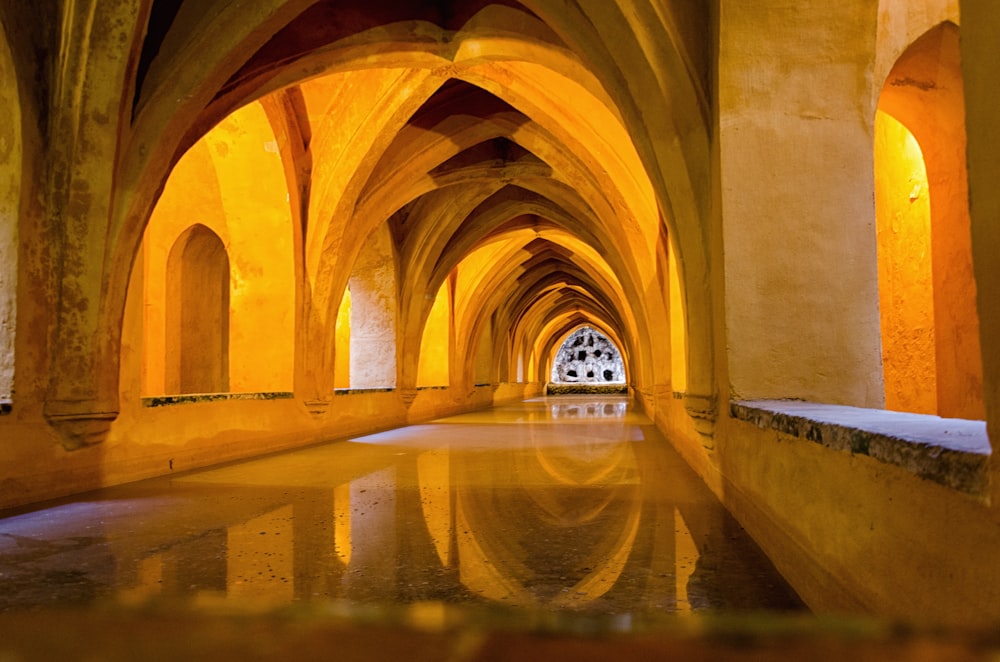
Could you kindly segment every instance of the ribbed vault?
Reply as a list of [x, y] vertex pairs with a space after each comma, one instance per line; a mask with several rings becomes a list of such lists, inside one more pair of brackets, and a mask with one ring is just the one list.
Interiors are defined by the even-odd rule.
[[[545, 355], [573, 325], [593, 324], [621, 346], [634, 387], [646, 393], [671, 386], [667, 255], [677, 255], [687, 342], [688, 390], [710, 404], [714, 391], [707, 276], [708, 149], [703, 42], [677, 25], [709, 27], [708, 17], [682, 3], [610, 2], [584, 8], [547, 0], [361, 1], [272, 0], [254, 4], [253, 12], [221, 1], [155, 0], [134, 19], [153, 23], [136, 33], [134, 84], [123, 89], [120, 149], [114, 150], [115, 177], [99, 306], [94, 322], [120, 319], [129, 274], [150, 215], [175, 163], [220, 121], [253, 101], [267, 113], [284, 168], [297, 278], [295, 389], [304, 399], [323, 399], [333, 391], [337, 315], [356, 261], [369, 236], [388, 223], [399, 276], [398, 387], [413, 388], [427, 316], [442, 288], [448, 286], [453, 307], [452, 386], [471, 386], [489, 351], [490, 381], [545, 380]], [[48, 412], [58, 417], [62, 391], [73, 389], [73, 410], [92, 399], [96, 410], [113, 411], [117, 397], [113, 382], [68, 385], [64, 378], [50, 398]], [[95, 361], [117, 362], [117, 334], [96, 334]], [[80, 333], [90, 321], [68, 316], [60, 327], [64, 334]]]

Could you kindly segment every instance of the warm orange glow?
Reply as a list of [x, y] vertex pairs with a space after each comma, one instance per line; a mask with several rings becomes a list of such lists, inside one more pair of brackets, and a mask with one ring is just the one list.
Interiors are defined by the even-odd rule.
[[152, 215], [145, 237], [144, 274], [144, 393], [154, 395], [177, 390], [175, 381], [167, 376], [168, 367], [180, 361], [168, 339], [173, 333], [167, 329], [166, 308], [171, 298], [167, 291], [167, 258], [178, 237], [198, 223], [217, 235], [228, 254], [230, 274], [228, 337], [229, 361], [227, 390], [235, 392], [291, 391], [293, 384], [295, 321], [295, 286], [291, 220], [285, 177], [272, 128], [260, 104], [250, 104], [232, 114], [193, 146], [176, 165]]
[[248, 603], [262, 607], [290, 603], [295, 598], [295, 543], [293, 523], [294, 506], [286, 505], [227, 529], [226, 545], [227, 579], [226, 598], [244, 604]]
[[422, 453], [417, 457], [417, 467], [422, 510], [427, 529], [442, 566], [450, 567], [452, 560], [452, 550], [453, 522], [450, 465], [450, 454], [446, 448]]
[[352, 541], [352, 534], [351, 483], [344, 483], [334, 488], [334, 543], [336, 556], [346, 565], [350, 565], [353, 546]]
[[349, 388], [351, 384], [350, 377], [351, 353], [351, 316], [352, 306], [351, 293], [349, 289], [345, 289], [338, 311], [336, 323], [335, 358], [335, 388]]
[[451, 306], [450, 283], [445, 282], [439, 290], [425, 325], [420, 348], [417, 386], [449, 386], [449, 360], [451, 329]]
[[[973, 277], [963, 85], [958, 28], [946, 22], [925, 33], [904, 52], [892, 69], [880, 96], [876, 130], [876, 200], [879, 234], [879, 272], [887, 407], [968, 419], [984, 418], [982, 361], [975, 281]], [[899, 84], [916, 80], [922, 81], [921, 85]]]
[[166, 337], [166, 391], [170, 393], [216, 393], [229, 391], [229, 367], [231, 272], [230, 260], [220, 238], [204, 225], [196, 224], [182, 234], [171, 250], [167, 260]]
[[875, 166], [876, 170], [876, 205], [881, 316], [883, 341], [882, 352], [887, 409], [922, 413], [937, 413], [937, 377], [934, 326], [934, 302], [931, 245], [930, 203], [926, 170], [920, 146], [910, 131], [886, 112], [878, 111], [876, 118]]
[[677, 392], [684, 392], [687, 387], [687, 338], [685, 316], [679, 268], [672, 241], [668, 244], [669, 280], [669, 309], [671, 344], [671, 373], [672, 391]]

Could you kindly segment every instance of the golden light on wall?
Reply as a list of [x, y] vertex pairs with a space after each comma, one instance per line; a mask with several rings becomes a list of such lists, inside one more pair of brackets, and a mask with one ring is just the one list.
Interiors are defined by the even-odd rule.
[[[149, 221], [144, 238], [143, 271], [143, 393], [149, 395], [184, 392], [252, 392], [285, 391], [293, 389], [295, 320], [295, 264], [291, 215], [287, 185], [273, 129], [261, 105], [255, 102], [237, 110], [193, 145], [174, 167]], [[178, 240], [196, 226], [215, 235], [229, 261], [225, 329], [219, 321], [203, 321], [195, 326], [220, 328], [225, 334], [226, 356], [219, 347], [201, 349], [214, 354], [212, 358], [200, 358], [195, 362], [223, 364], [224, 376], [192, 387], [179, 385], [175, 366], [181, 360], [175, 342], [180, 330], [170, 320], [169, 310], [180, 294], [170, 292], [177, 279], [168, 262]], [[191, 295], [198, 294], [203, 283], [193, 282]]]
[[671, 344], [671, 373], [672, 391], [677, 392], [684, 392], [687, 387], [687, 340], [686, 323], [679, 267], [673, 243], [669, 241], [668, 245], [669, 293], [669, 309]]
[[351, 322], [352, 302], [350, 289], [346, 287], [338, 310], [335, 331], [336, 335], [335, 344], [335, 388], [350, 388], [351, 384], [350, 376], [351, 354]]
[[927, 32], [904, 50], [887, 77], [880, 96], [875, 121], [875, 173], [882, 352], [886, 408], [958, 418], [980, 419], [984, 418], [982, 365], [975, 280], [973, 275], [962, 70], [958, 26], [945, 21]]
[[931, 253], [931, 222], [927, 175], [921, 148], [913, 135], [902, 123], [883, 111], [878, 111], [876, 119], [875, 170], [880, 306], [883, 344], [882, 353], [886, 400], [886, 408], [917, 413], [937, 414], [937, 394], [933, 279]]
[[417, 386], [445, 386], [449, 384], [449, 359], [451, 328], [451, 297], [450, 284], [447, 280], [439, 290], [425, 325], [421, 343], [418, 372]]

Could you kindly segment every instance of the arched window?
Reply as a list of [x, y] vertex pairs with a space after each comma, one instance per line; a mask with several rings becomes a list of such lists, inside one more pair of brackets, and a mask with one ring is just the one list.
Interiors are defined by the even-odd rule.
[[881, 90], [875, 126], [875, 174], [882, 354], [887, 409], [974, 419], [983, 418], [982, 373], [972, 260], [965, 156], [966, 141], [958, 27], [944, 22], [916, 40], [898, 59]]
[[206, 226], [198, 224], [188, 229], [178, 238], [170, 252], [167, 262], [166, 355], [166, 388], [168, 393], [220, 393], [229, 391], [229, 345], [230, 267], [226, 249], [219, 237]]
[[620, 351], [610, 339], [592, 327], [584, 326], [573, 332], [564, 342], [558, 351], [552, 365], [551, 382], [558, 384], [576, 383], [593, 384], [624, 384], [626, 380], [624, 366]]

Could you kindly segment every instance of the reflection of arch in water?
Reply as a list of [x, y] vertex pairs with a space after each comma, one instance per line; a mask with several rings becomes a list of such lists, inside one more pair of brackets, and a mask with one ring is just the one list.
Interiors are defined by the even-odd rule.
[[619, 402], [608, 402], [604, 401], [592, 402], [556, 402], [551, 405], [551, 414], [553, 419], [567, 419], [582, 418], [595, 419], [624, 418], [627, 408], [627, 402], [623, 400]]
[[[638, 480], [623, 480], [622, 472], [634, 472], [635, 456], [629, 443], [607, 444], [608, 450], [602, 457], [568, 456], [562, 461], [557, 456], [567, 450], [551, 443], [546, 447], [545, 439], [526, 441], [535, 448], [512, 447], [505, 461], [496, 461], [487, 468], [473, 458], [462, 455], [451, 456], [451, 484], [455, 486], [455, 535], [459, 580], [474, 593], [506, 605], [582, 607], [613, 589], [631, 555], [639, 531], [642, 509]], [[505, 488], [492, 490], [466, 489], [466, 485], [482, 484], [484, 470], [495, 475], [485, 481]], [[568, 587], [566, 577], [578, 579]], [[568, 550], [565, 541], [573, 540], [572, 550]], [[590, 486], [581, 495], [580, 485]], [[517, 476], [517, 483], [511, 483], [511, 476]]]
[[565, 383], [622, 384], [626, 382], [624, 366], [620, 351], [608, 337], [590, 326], [583, 326], [572, 333], [565, 341], [556, 354], [551, 371], [551, 381], [558, 384]]

